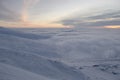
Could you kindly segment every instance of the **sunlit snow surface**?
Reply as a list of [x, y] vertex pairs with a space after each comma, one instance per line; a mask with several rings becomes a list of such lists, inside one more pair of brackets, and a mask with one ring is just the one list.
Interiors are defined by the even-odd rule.
[[[95, 28], [82, 28], [84, 27], [78, 28], [56, 29], [36, 29], [38, 28], [32, 29], [24, 29], [26, 28], [18, 29], [9, 29], [0, 27], [0, 80], [19, 80], [18, 78], [22, 76], [24, 78], [20, 79], [21, 80], [34, 80], [46, 80], [120, 80], [120, 49], [120, 29], [115, 29]], [[23, 76], [24, 75], [22, 74], [26, 74], [28, 77]]]

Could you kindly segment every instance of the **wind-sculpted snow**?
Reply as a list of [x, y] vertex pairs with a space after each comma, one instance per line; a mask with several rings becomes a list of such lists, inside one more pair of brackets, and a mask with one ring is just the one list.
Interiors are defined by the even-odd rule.
[[[34, 76], [36, 80], [38, 80], [39, 77], [37, 75], [40, 75], [41, 80], [51, 80], [49, 79], [56, 80], [86, 80], [84, 79], [91, 80], [99, 80], [103, 79], [110, 80], [120, 80], [119, 75], [119, 71], [115, 71], [120, 68], [110, 68], [108, 69], [104, 72], [99, 71], [101, 68], [89, 67], [83, 67], [86, 66], [95, 65], [101, 63], [103, 63], [109, 67], [107, 63], [111, 64], [114, 63], [113, 65], [115, 65], [119, 63], [120, 59], [120, 29], [115, 29], [95, 28], [82, 28], [76, 29], [78, 28], [60, 29], [12, 29], [8, 29], [0, 27], [0, 65], [3, 66], [5, 65], [5, 69], [0, 67], [1, 71], [2, 69], [6, 70], [6, 68], [11, 69], [18, 73], [23, 71], [24, 74], [27, 74], [27, 76], [36, 75], [36, 76]], [[95, 78], [94, 75], [96, 73], [101, 75], [102, 76], [96, 75], [96, 77]], [[8, 75], [9, 78], [13, 78], [13, 75]], [[80, 67], [81, 70], [75, 69], [76, 67]], [[0, 74], [4, 75], [4, 71], [3, 70]], [[14, 76], [16, 76], [20, 77], [22, 76], [18, 74]], [[47, 38], [40, 37], [42, 36], [46, 37], [47, 35]], [[64, 65], [69, 63], [69, 66]], [[102, 66], [102, 70], [103, 68], [104, 70], [104, 66]], [[3, 79], [3, 78], [1, 79], [6, 80], [7, 78]], [[17, 80], [15, 79], [9, 79], [12, 80]], [[17, 68], [15, 70], [12, 68]], [[80, 73], [82, 71], [84, 74]], [[6, 74], [10, 74], [6, 72], [5, 74]], [[117, 73], [118, 75], [113, 75]], [[26, 80], [30, 78], [25, 78]], [[92, 76], [91, 73], [94, 73]], [[14, 73], [10, 73], [12, 74], [14, 75]], [[71, 66], [73, 67], [68, 67]]]
[[68, 30], [68, 32], [57, 33], [59, 34], [53, 38], [53, 41], [57, 41], [56, 42], [58, 45], [58, 50], [59, 54], [63, 55], [64, 59], [75, 62], [79, 61], [78, 62], [82, 59], [86, 60], [89, 59], [113, 59], [120, 58], [120, 29], [93, 29], [95, 28], [90, 29], [84, 28], [86, 29], [82, 29], [76, 30], [76, 29], [72, 31]]
[[[56, 44], [48, 43], [43, 41], [39, 42], [38, 40], [28, 39], [30, 38], [25, 38], [18, 36], [21, 35], [22, 35], [22, 33], [18, 31], [19, 32], [14, 31], [4, 28], [0, 28], [0, 64], [0, 80], [36, 80], [87, 80], [87, 77], [79, 71], [77, 71], [77, 69], [70, 67], [66, 65], [65, 64], [58, 61], [56, 61], [56, 59], [61, 57], [56, 51], [56, 47], [52, 47]], [[21, 33], [18, 35], [14, 35], [14, 34], [18, 34], [16, 33]], [[35, 33], [34, 35], [36, 35]], [[45, 43], [42, 43], [43, 42]], [[20, 79], [17, 79], [18, 78]]]
[[0, 63], [0, 80], [41, 80], [39, 79], [44, 80], [52, 80], [54, 79], [47, 78], [44, 76], [39, 75], [28, 71], [22, 70], [24, 69], [17, 68], [13, 66], [8, 65]]
[[8, 64], [14, 66], [18, 68], [22, 68], [21, 69], [35, 73], [39, 75], [46, 76], [46, 77], [55, 79], [60, 80], [64, 79], [67, 80], [65, 79], [74, 80], [85, 80], [85, 79], [84, 75], [79, 72], [78, 71], [67, 66], [61, 63], [56, 61], [52, 61], [47, 59], [45, 59], [37, 55], [25, 53], [21, 53], [5, 49], [0, 49], [0, 63]]
[[[62, 60], [74, 63], [76, 63], [84, 59], [84, 60], [97, 59], [113, 59], [120, 58], [120, 35], [120, 29], [115, 29], [97, 28], [91, 28], [85, 27], [87, 28], [80, 27], [82, 28], [78, 28], [60, 29], [17, 29], [17, 30], [30, 33], [39, 35], [42, 34], [50, 35], [52, 37], [42, 42], [44, 43], [48, 43], [46, 44], [52, 43], [52, 45], [55, 45], [50, 47], [55, 47], [57, 53], [62, 56]], [[38, 40], [39, 42], [41, 41], [39, 40]]]
[[[0, 49], [1, 48], [9, 49], [10, 50], [19, 52], [24, 53], [22, 52], [30, 53], [39, 54], [37, 55], [45, 56], [49, 58], [54, 57], [61, 57], [59, 56], [61, 55], [57, 54], [56, 49], [55, 47], [51, 47], [51, 45], [55, 45], [51, 43], [52, 44], [48, 43], [50, 44], [46, 43], [47, 44], [40, 42], [39, 42], [26, 38], [22, 38], [18, 36], [13, 36], [9, 34], [3, 34], [2, 35], [0, 31]], [[10, 32], [13, 32], [8, 30], [9, 29], [4, 29], [5, 28], [1, 29], [0, 30], [1, 31], [4, 32], [5, 33], [6, 31], [7, 30]], [[16, 32], [15, 34], [17, 34]], [[21, 32], [20, 34], [22, 34]]]

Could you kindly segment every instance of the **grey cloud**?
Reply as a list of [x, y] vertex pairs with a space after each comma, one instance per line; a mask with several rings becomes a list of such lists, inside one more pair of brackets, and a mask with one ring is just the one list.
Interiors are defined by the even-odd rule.
[[115, 11], [117, 12], [111, 12], [103, 13], [101, 14], [88, 17], [86, 18], [95, 19], [99, 19], [112, 18], [118, 18], [119, 17], [120, 19], [120, 13], [119, 15], [120, 11]]
[[119, 15], [120, 11], [119, 9], [118, 11], [110, 12], [104, 13], [106, 12], [96, 15], [98, 14], [91, 15], [93, 16], [89, 15], [91, 16], [81, 17], [79, 16], [68, 19], [65, 19], [59, 22], [62, 23], [64, 25], [68, 25], [77, 26], [75, 27], [84, 26], [82, 27], [86, 26], [89, 27], [90, 26], [94, 27], [99, 26], [105, 26], [116, 25], [120, 25], [120, 13]]
[[5, 7], [5, 2], [8, 0], [0, 0], [0, 20], [5, 21], [20, 21], [21, 20], [20, 17], [21, 15], [16, 12], [15, 12], [11, 10], [6, 6]]

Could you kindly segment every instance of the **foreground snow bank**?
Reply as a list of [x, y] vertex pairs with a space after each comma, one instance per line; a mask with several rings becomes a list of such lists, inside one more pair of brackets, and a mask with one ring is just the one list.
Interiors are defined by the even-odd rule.
[[28, 71], [26, 71], [22, 69], [18, 68], [8, 65], [0, 63], [0, 80], [52, 80], [54, 79], [47, 78], [44, 76], [39, 75]]

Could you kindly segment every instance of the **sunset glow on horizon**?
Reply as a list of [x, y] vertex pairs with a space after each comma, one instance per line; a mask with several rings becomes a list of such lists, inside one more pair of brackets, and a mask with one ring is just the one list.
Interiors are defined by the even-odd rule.
[[[120, 2], [119, 0], [111, 0], [107, 1], [103, 0], [98, 1], [94, 0], [89, 0], [85, 1], [81, 0], [17, 0], [19, 1], [13, 0], [0, 0], [0, 26], [11, 27], [22, 28], [26, 27], [24, 28], [70, 28], [82, 26], [84, 27], [89, 26], [93, 27], [96, 26], [106, 26], [106, 28], [119, 28], [120, 22], [120, 17], [119, 13], [120, 11], [119, 7], [120, 7], [118, 3]], [[115, 25], [117, 26], [112, 26]]]
[[105, 26], [105, 28], [109, 28], [114, 29], [120, 28], [120, 26]]

